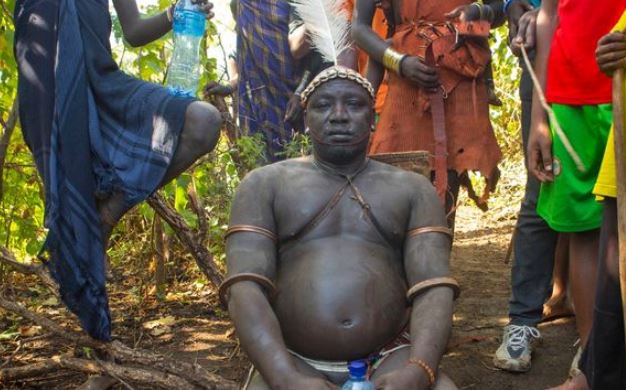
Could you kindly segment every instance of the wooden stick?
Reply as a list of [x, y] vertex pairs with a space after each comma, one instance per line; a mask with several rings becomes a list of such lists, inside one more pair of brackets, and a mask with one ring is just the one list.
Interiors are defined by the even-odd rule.
[[533, 67], [528, 57], [526, 50], [522, 44], [521, 49], [522, 55], [535, 89], [539, 98], [541, 106], [543, 107], [546, 112], [558, 138], [559, 138], [570, 157], [575, 163], [579, 171], [585, 173], [586, 169], [581, 159], [573, 148], [569, 140], [561, 128], [559, 123], [552, 109], [547, 103], [542, 87], [533, 69]]
[[[624, 144], [624, 130], [625, 126], [624, 121], [624, 69], [619, 69], [614, 73], [613, 78], [612, 96], [613, 102], [614, 140], [617, 198], [618, 249], [619, 259], [619, 274], [624, 324], [626, 324], [626, 162], [625, 160], [626, 156]], [[626, 326], [624, 326], [625, 337], [626, 335]]]

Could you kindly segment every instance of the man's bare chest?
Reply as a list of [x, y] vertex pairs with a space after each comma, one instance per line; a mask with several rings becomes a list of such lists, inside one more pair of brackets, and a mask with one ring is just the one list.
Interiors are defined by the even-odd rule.
[[380, 240], [392, 245], [402, 242], [408, 221], [410, 204], [398, 189], [394, 190], [386, 183], [378, 183], [366, 177], [361, 177], [351, 182], [344, 179], [323, 177], [304, 181], [295, 179], [291, 184], [283, 187], [274, 202], [274, 214], [276, 218], [277, 232], [283, 242], [292, 240], [311, 239], [323, 236], [348, 235], [359, 236], [369, 240]]

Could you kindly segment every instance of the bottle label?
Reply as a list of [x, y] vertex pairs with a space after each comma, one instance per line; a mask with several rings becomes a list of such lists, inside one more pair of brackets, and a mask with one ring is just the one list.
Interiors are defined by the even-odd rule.
[[174, 15], [173, 26], [172, 26], [174, 34], [187, 35], [199, 37], [203, 36], [205, 29], [206, 20], [204, 14], [200, 12], [181, 9], [175, 9]]

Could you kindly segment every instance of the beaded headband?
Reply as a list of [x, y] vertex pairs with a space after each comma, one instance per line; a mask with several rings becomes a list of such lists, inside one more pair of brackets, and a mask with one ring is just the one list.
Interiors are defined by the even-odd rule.
[[336, 79], [346, 79], [355, 82], [366, 90], [372, 99], [375, 99], [374, 90], [370, 82], [359, 73], [349, 68], [335, 65], [325, 69], [321, 72], [313, 79], [302, 93], [301, 96], [301, 102], [302, 106], [306, 106], [307, 101], [310, 96], [318, 87], [326, 82]]

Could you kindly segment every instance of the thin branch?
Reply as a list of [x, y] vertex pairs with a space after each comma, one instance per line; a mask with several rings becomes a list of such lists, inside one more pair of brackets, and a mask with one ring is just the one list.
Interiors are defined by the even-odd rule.
[[[65, 329], [49, 319], [33, 312], [18, 304], [10, 301], [0, 295], [0, 307], [23, 317], [75, 345], [97, 349], [111, 356], [118, 362], [147, 366], [161, 371], [172, 376], [177, 376], [198, 387], [209, 390], [217, 389], [222, 390], [234, 390], [238, 388], [237, 384], [210, 372], [198, 364], [171, 359], [162, 355], [143, 350], [129, 348], [120, 342], [103, 343], [84, 335]], [[125, 380], [129, 377], [121, 374], [117, 371], [112, 372]], [[4, 371], [0, 370], [0, 379]]]
[[191, 253], [200, 269], [216, 289], [221, 283], [223, 278], [214, 261], [213, 257], [206, 247], [201, 244], [192, 230], [183, 219], [166, 201], [160, 194], [156, 193], [147, 199], [148, 204], [167, 222], [174, 231], [181, 242], [187, 249]]
[[0, 201], [2, 200], [4, 191], [3, 187], [3, 176], [4, 166], [9, 145], [12, 135], [17, 123], [19, 106], [17, 97], [13, 100], [13, 104], [7, 121], [4, 125], [3, 123], [4, 131], [0, 139]]
[[0, 263], [7, 265], [20, 273], [37, 276], [56, 297], [59, 297], [58, 286], [57, 284], [51, 276], [45, 265], [37, 265], [18, 262], [13, 254], [7, 249], [0, 246]]

